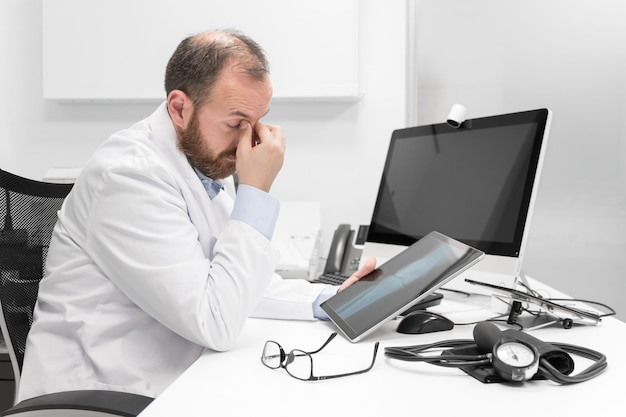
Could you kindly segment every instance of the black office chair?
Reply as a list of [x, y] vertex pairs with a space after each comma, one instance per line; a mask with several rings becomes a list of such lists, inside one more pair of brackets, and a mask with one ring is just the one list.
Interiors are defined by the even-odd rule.
[[[28, 179], [0, 170], [0, 221], [5, 220], [0, 232], [0, 317], [0, 325], [3, 337], [9, 352], [16, 383], [15, 395], [16, 399], [21, 375], [27, 336], [32, 324], [34, 308], [38, 293], [39, 283], [42, 278], [49, 243], [59, 210], [72, 185], [41, 182]], [[54, 393], [25, 400], [3, 412], [1, 416], [48, 416], [52, 415], [93, 416], [137, 416], [153, 399], [149, 397], [123, 392], [91, 390]]]

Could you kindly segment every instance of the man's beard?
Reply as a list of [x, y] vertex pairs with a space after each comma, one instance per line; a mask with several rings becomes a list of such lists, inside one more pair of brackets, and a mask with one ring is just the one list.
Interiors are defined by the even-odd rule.
[[177, 129], [178, 145], [179, 149], [186, 155], [191, 164], [208, 177], [214, 180], [222, 179], [234, 174], [236, 165], [234, 161], [227, 158], [231, 155], [235, 155], [236, 150], [227, 150], [215, 156], [208, 150], [200, 132], [199, 123], [196, 112], [194, 111], [188, 125], [187, 130]]

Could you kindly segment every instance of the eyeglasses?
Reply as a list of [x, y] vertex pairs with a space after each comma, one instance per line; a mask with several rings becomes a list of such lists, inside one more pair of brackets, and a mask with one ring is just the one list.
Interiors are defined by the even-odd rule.
[[371, 369], [375, 363], [379, 342], [375, 343], [372, 361], [370, 365], [365, 369], [348, 373], [323, 376], [313, 376], [313, 360], [311, 355], [318, 353], [332, 341], [338, 333], [334, 332], [318, 350], [307, 352], [297, 349], [291, 350], [287, 355], [282, 347], [276, 341], [266, 341], [261, 358], [262, 363], [269, 368], [273, 369], [284, 368], [290, 376], [300, 380], [309, 381], [316, 381], [353, 375], [367, 372]]

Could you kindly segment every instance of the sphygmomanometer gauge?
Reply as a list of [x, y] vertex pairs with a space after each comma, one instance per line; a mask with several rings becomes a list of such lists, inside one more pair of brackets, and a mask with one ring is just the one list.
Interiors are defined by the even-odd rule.
[[500, 375], [506, 380], [519, 382], [531, 379], [538, 372], [539, 356], [537, 349], [533, 346], [529, 344], [515, 339], [507, 338], [502, 338], [496, 342], [493, 348], [492, 365]]

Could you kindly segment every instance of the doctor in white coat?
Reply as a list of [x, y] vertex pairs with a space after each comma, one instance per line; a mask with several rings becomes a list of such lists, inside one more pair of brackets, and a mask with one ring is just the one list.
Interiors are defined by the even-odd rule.
[[[205, 348], [221, 351], [233, 348], [247, 316], [310, 320], [324, 317], [318, 306], [338, 289], [300, 280], [281, 280], [274, 272], [278, 256], [270, 241], [280, 206], [268, 191], [282, 165], [285, 145], [282, 129], [259, 121], [269, 110], [272, 92], [265, 55], [255, 41], [235, 32], [208, 32], [189, 37], [180, 44], [168, 63], [165, 79], [167, 99], [152, 115], [106, 140], [87, 163], [59, 213], [59, 219], [53, 235], [26, 350], [19, 395], [20, 400], [46, 393], [79, 389], [108, 389], [157, 396], [200, 356]], [[221, 181], [237, 171], [239, 183], [236, 199], [223, 190]], [[373, 259], [342, 285], [348, 285], [374, 269]]]

